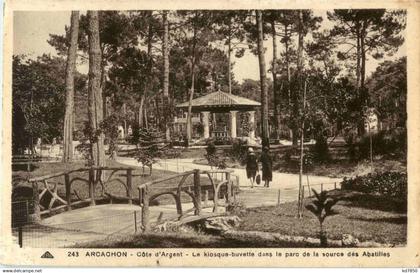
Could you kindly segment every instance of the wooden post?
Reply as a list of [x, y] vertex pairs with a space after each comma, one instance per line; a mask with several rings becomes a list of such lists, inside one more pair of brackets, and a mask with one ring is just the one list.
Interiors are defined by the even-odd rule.
[[226, 201], [226, 205], [229, 205], [230, 203], [232, 190], [231, 186], [230, 175], [232, 175], [228, 172], [226, 172], [227, 188]]
[[281, 196], [281, 191], [279, 188], [278, 193], [277, 206], [280, 206], [280, 202], [281, 198], [280, 200]]
[[181, 197], [179, 193], [179, 195], [177, 194], [175, 198], [176, 204], [177, 214], [181, 217], [183, 213], [182, 206]]
[[25, 219], [26, 223], [29, 223], [29, 207], [28, 200], [25, 200], [26, 212], [26, 221]]
[[304, 204], [305, 192], [305, 186], [303, 186], [302, 190], [301, 203], [300, 205], [301, 207], [300, 211], [301, 215], [301, 219], [303, 216], [303, 208]]
[[150, 231], [150, 226], [149, 219], [150, 215], [149, 208], [149, 189], [147, 184], [143, 189], [143, 200], [142, 215], [142, 219], [143, 231], [146, 232]]
[[138, 212], [134, 211], [134, 221], [135, 233], [137, 233], [137, 213]]
[[71, 209], [71, 191], [70, 178], [68, 173], [67, 172], [64, 176], [65, 180], [65, 193], [67, 205], [67, 211], [70, 211]]
[[233, 190], [233, 194], [234, 202], [236, 202], [236, 196], [237, 192], [239, 189], [239, 176], [236, 176], [236, 184]]
[[323, 192], [323, 183], [321, 183], [321, 192]]
[[21, 225], [18, 228], [18, 242], [21, 249], [23, 245], [23, 229]]
[[208, 201], [209, 195], [208, 190], [205, 190], [204, 197], [204, 206], [208, 206]]
[[89, 171], [89, 196], [91, 200], [90, 205], [93, 206], [95, 205], [95, 175], [94, 170], [92, 167]]
[[139, 206], [142, 206], [143, 204], [143, 188], [139, 188], [138, 191], [139, 189]]
[[337, 186], [335, 181], [334, 184], [334, 189], [337, 189]]
[[33, 221], [36, 222], [40, 222], [41, 219], [40, 214], [40, 200], [39, 195], [38, 182], [36, 181], [32, 183], [33, 188], [33, 192], [34, 210], [34, 217]]
[[127, 169], [127, 195], [129, 199], [128, 202], [130, 204], [132, 204], [132, 171], [131, 169]]
[[202, 202], [201, 196], [201, 192], [200, 175], [200, 171], [199, 169], [195, 169], [194, 172], [194, 195], [196, 200], [195, 209], [195, 215], [200, 215], [201, 213], [201, 200]]

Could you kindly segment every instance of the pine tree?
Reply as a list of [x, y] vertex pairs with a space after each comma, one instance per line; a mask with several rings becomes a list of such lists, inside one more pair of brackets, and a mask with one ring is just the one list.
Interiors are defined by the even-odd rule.
[[71, 14], [70, 39], [70, 45], [68, 49], [68, 53], [66, 71], [66, 77], [65, 81], [66, 87], [66, 107], [64, 120], [63, 145], [63, 162], [71, 162], [73, 158], [73, 148], [74, 110], [74, 75], [76, 67], [77, 51], [78, 43], [79, 21], [79, 11], [72, 11]]
[[91, 151], [92, 164], [96, 166], [105, 166], [104, 139], [104, 133], [97, 133], [103, 120], [103, 107], [101, 83], [101, 56], [99, 32], [99, 24], [98, 11], [88, 11], [87, 14], [89, 19], [88, 32], [89, 54], [89, 75], [88, 98], [89, 112], [88, 110], [90, 128], [95, 137], [92, 138], [93, 140]]
[[266, 81], [266, 70], [264, 54], [263, 41], [264, 34], [263, 31], [263, 25], [262, 10], [256, 10], [256, 17], [257, 33], [258, 31], [257, 38], [257, 45], [259, 64], [260, 79], [261, 97], [261, 110], [262, 132], [262, 145], [268, 147], [269, 145], [268, 119], [268, 95]]

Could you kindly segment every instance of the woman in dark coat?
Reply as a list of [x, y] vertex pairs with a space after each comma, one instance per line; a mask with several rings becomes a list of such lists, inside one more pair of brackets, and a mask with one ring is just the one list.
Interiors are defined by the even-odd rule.
[[269, 184], [272, 180], [272, 159], [269, 153], [269, 149], [267, 146], [263, 147], [263, 148], [260, 160], [262, 164], [262, 179], [264, 182], [264, 187], [269, 187]]
[[256, 175], [258, 168], [257, 158], [252, 148], [249, 148], [248, 151], [246, 162], [246, 168], [247, 178], [250, 179], [251, 185], [252, 189], [253, 188]]

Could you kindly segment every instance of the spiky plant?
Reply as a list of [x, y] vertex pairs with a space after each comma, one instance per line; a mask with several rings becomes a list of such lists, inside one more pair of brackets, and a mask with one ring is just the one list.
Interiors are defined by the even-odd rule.
[[323, 228], [323, 224], [326, 218], [335, 215], [339, 213], [335, 211], [332, 208], [339, 200], [328, 197], [327, 191], [323, 191], [319, 193], [313, 189], [312, 190], [314, 194], [315, 198], [311, 203], [305, 206], [308, 210], [312, 212], [317, 218], [319, 222], [320, 226], [320, 238], [321, 246], [327, 246], [327, 237], [326, 233]]

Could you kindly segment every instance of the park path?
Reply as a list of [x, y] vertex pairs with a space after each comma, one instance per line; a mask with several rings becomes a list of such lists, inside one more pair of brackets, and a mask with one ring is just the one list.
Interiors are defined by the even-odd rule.
[[[254, 185], [254, 188], [251, 188], [251, 184], [246, 175], [246, 170], [242, 168], [227, 168], [233, 171], [233, 174], [239, 177], [239, 183], [240, 189], [239, 200], [247, 207], [269, 206], [278, 204], [278, 196], [280, 190], [280, 203], [296, 201], [298, 196], [299, 175], [273, 171], [273, 180], [270, 184], [270, 188], [266, 188], [261, 185]], [[161, 160], [154, 164], [152, 168], [156, 169], [165, 170], [180, 173], [194, 169], [207, 170], [211, 170], [211, 166], [193, 163], [193, 158], [186, 158], [182, 159], [177, 158]], [[318, 191], [322, 190], [330, 190], [338, 187], [342, 179], [323, 176], [304, 175], [302, 181], [306, 188], [305, 193], [306, 197], [310, 192], [308, 186]], [[118, 157], [116, 160], [121, 163], [133, 166], [139, 167], [140, 165], [136, 159], [125, 157]]]

